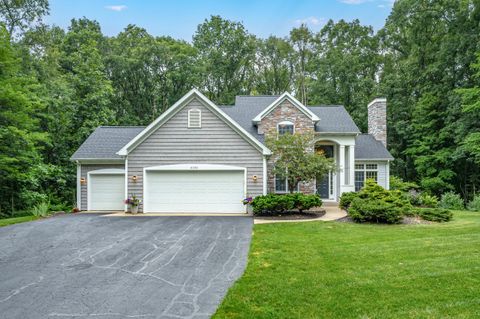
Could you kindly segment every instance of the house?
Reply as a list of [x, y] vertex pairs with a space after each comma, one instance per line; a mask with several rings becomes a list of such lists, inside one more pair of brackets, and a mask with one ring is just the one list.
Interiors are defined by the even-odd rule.
[[362, 134], [343, 106], [305, 106], [288, 93], [277, 96], [237, 96], [234, 106], [218, 106], [194, 88], [147, 127], [118, 127], [104, 126], [97, 128], [70, 158], [77, 164], [77, 202], [80, 210], [125, 210], [124, 199], [134, 194], [143, 201], [139, 211], [171, 213], [238, 213], [247, 211], [241, 202], [246, 196], [255, 196], [273, 192], [282, 193], [288, 190], [287, 180], [272, 174], [271, 152], [264, 143], [266, 132], [289, 133], [315, 132], [316, 137], [315, 150], [323, 150], [328, 157], [333, 157], [339, 169], [324, 176], [319, 176], [315, 182], [300, 184], [299, 191], [319, 194], [324, 201], [336, 202], [342, 193], [360, 189], [367, 178], [374, 178], [382, 187], [389, 188], [389, 162], [393, 159], [386, 148], [386, 99], [376, 99], [368, 105], [368, 134]]

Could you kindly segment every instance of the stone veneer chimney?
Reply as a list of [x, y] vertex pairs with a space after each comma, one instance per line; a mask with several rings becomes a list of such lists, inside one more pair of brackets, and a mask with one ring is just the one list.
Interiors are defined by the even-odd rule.
[[382, 142], [386, 148], [387, 144], [387, 102], [386, 98], [377, 98], [368, 104], [368, 133], [374, 136], [375, 139]]

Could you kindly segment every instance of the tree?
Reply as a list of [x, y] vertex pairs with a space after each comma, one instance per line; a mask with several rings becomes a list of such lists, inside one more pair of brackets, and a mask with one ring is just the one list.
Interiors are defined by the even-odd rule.
[[295, 72], [295, 63], [294, 61], [295, 53], [290, 43], [286, 40], [272, 36], [267, 39], [258, 41], [258, 48], [255, 71], [256, 69], [255, 91], [260, 94], [279, 95], [287, 91], [291, 91], [294, 80]]
[[49, 8], [48, 0], [0, 0], [0, 22], [5, 23], [9, 34], [13, 35], [17, 28], [22, 31], [33, 24], [40, 22], [42, 17], [48, 14]]
[[306, 105], [308, 101], [307, 90], [307, 65], [311, 56], [312, 33], [304, 23], [298, 28], [294, 28], [290, 33], [290, 40], [292, 44], [296, 51], [296, 58], [297, 62], [296, 66], [297, 70], [296, 93], [299, 99], [302, 103]]
[[8, 210], [12, 213], [16, 210], [35, 204], [38, 199], [46, 196], [39, 192], [38, 185], [39, 175], [36, 168], [42, 165], [42, 159], [39, 151], [48, 143], [48, 134], [40, 131], [39, 120], [44, 111], [44, 106], [37, 93], [38, 85], [34, 79], [21, 71], [21, 60], [17, 58], [18, 52], [12, 47], [9, 35], [5, 27], [0, 26], [0, 154], [0, 214], [5, 214]]
[[480, 165], [480, 51], [477, 55], [477, 59], [476, 63], [472, 64], [471, 68], [475, 72], [474, 77], [476, 81], [476, 85], [470, 88], [464, 88], [457, 91], [460, 95], [462, 99], [463, 106], [462, 110], [466, 117], [465, 121], [467, 125], [463, 130], [466, 131], [465, 137], [462, 143], [463, 148], [462, 149], [473, 156], [473, 161], [479, 165]]
[[458, 88], [474, 86], [473, 70], [469, 67], [474, 63], [480, 37], [480, 7], [478, 1], [417, 0], [403, 0], [395, 2], [393, 10], [380, 34], [384, 57], [380, 91], [389, 101], [389, 139], [390, 151], [396, 159], [392, 166], [392, 172], [410, 181], [418, 181], [423, 188], [438, 194], [452, 187], [467, 197], [479, 182], [479, 166], [469, 160], [467, 153], [461, 146], [470, 126], [468, 116], [463, 115], [460, 98], [456, 92]]
[[254, 36], [250, 35], [241, 23], [223, 19], [219, 16], [211, 16], [210, 20], [205, 20], [205, 22], [199, 25], [193, 39], [193, 44], [199, 53], [199, 62], [202, 66], [202, 72], [204, 75], [202, 81], [202, 86], [207, 92], [207, 96], [218, 104], [229, 104], [233, 103], [235, 95], [249, 93], [253, 84], [253, 72], [252, 68], [255, 56], [255, 40]]
[[348, 23], [342, 20], [335, 23], [331, 20], [314, 36], [312, 54], [308, 67], [312, 78], [309, 88], [310, 100], [312, 104], [320, 103], [327, 104], [343, 104], [362, 131], [366, 131], [367, 125], [367, 104], [376, 96], [377, 86], [377, 79], [380, 68], [380, 55], [378, 49], [378, 39], [374, 34], [372, 26], [362, 26], [358, 19]]
[[188, 43], [167, 37], [155, 38], [147, 33], [146, 30], [130, 24], [126, 29], [116, 37], [109, 39], [108, 43], [109, 53], [106, 60], [107, 70], [114, 89], [114, 99], [117, 119], [119, 123], [130, 125], [136, 124], [147, 125], [164, 111], [190, 89], [198, 84], [199, 73], [196, 61], [197, 57], [196, 50]]
[[335, 170], [335, 165], [331, 159], [327, 159], [323, 153], [313, 152], [314, 142], [314, 136], [310, 134], [290, 134], [288, 133], [277, 137], [275, 134], [268, 135], [266, 142], [272, 152], [273, 168], [273, 173], [277, 175], [285, 176], [288, 182], [289, 192], [292, 193], [296, 190], [299, 183], [312, 181], [318, 176], [323, 176], [331, 170]]
[[97, 22], [82, 18], [84, 19], [73, 19], [62, 45], [62, 51], [61, 66], [66, 75], [67, 79], [72, 86], [73, 91], [72, 100], [73, 114], [71, 131], [75, 132], [72, 136], [72, 147], [78, 147], [95, 128], [101, 125], [110, 125], [115, 124], [115, 114], [112, 105], [113, 88], [110, 81], [106, 75], [102, 49], [104, 45], [104, 39]]

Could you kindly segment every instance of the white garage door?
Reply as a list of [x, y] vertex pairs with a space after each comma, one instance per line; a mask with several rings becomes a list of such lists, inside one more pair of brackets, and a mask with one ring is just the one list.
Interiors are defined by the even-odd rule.
[[213, 213], [241, 213], [245, 212], [245, 208], [241, 202], [244, 197], [244, 171], [190, 171], [146, 171], [145, 206], [146, 212]]
[[89, 210], [124, 210], [125, 185], [124, 174], [91, 174], [89, 178]]

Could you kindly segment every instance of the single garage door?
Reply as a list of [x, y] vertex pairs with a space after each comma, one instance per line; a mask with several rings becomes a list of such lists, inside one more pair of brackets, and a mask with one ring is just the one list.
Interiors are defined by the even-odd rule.
[[216, 171], [209, 170], [203, 171], [146, 171], [145, 208], [146, 212], [167, 212], [190, 213], [241, 213], [245, 212], [245, 208], [241, 202], [244, 197], [244, 184], [245, 174], [243, 170], [229, 171], [228, 170]]
[[125, 185], [124, 174], [91, 174], [89, 178], [89, 210], [124, 210]]

